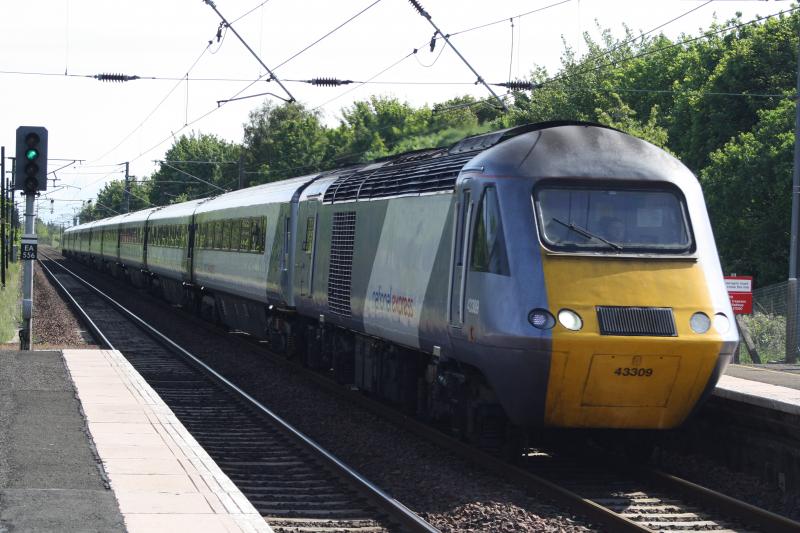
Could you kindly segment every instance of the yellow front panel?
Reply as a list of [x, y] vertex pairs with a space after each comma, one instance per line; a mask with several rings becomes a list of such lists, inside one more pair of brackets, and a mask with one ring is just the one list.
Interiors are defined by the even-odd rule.
[[[583, 329], [575, 332], [558, 325], [552, 330], [553, 352], [549, 378], [545, 421], [546, 425], [564, 427], [650, 428], [669, 428], [679, 425], [689, 413], [701, 394], [716, 364], [723, 341], [712, 329], [703, 335], [690, 330], [689, 321], [692, 314], [700, 310], [713, 317], [714, 311], [700, 265], [693, 261], [639, 260], [547, 255], [543, 250], [543, 264], [550, 308], [555, 313], [564, 307], [578, 312], [584, 321]], [[616, 336], [600, 336], [595, 307], [599, 305], [613, 306], [669, 307], [673, 310], [678, 337]]]
[[[647, 406], [662, 407], [667, 404], [680, 364], [680, 356], [633, 355], [604, 355], [596, 354], [592, 358], [585, 388], [583, 392], [581, 405], [599, 407], [628, 407]], [[648, 387], [642, 387], [643, 380], [647, 383]]]

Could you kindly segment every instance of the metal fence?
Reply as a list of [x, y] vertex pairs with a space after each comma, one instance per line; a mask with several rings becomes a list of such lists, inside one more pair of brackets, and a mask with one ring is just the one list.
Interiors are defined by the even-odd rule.
[[[786, 361], [786, 333], [787, 301], [788, 281], [753, 290], [753, 315], [740, 315], [741, 322], [747, 329], [753, 341], [762, 363]], [[745, 364], [753, 362], [745, 345], [743, 338], [739, 350], [740, 362]]]

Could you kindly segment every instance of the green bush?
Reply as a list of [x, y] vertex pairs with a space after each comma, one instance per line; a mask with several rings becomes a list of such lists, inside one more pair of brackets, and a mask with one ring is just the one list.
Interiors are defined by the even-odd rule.
[[[752, 315], [741, 315], [742, 321], [748, 329], [761, 359], [762, 363], [781, 361], [785, 360], [786, 324], [786, 316], [756, 312]], [[751, 362], [742, 338], [740, 350], [741, 362]]]

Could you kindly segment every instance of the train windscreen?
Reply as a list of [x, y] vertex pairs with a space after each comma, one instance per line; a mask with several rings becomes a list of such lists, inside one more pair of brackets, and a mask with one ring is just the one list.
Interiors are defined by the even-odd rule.
[[679, 254], [693, 251], [694, 246], [684, 200], [677, 192], [669, 189], [627, 188], [616, 185], [597, 187], [547, 185], [537, 188], [534, 195], [539, 219], [539, 227], [543, 242], [550, 249], [562, 251], [621, 252], [667, 254]]

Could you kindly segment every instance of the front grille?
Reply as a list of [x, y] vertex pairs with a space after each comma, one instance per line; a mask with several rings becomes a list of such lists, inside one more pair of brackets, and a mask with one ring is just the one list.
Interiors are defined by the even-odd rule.
[[596, 306], [600, 335], [637, 336], [677, 336], [672, 308], [636, 307]]

